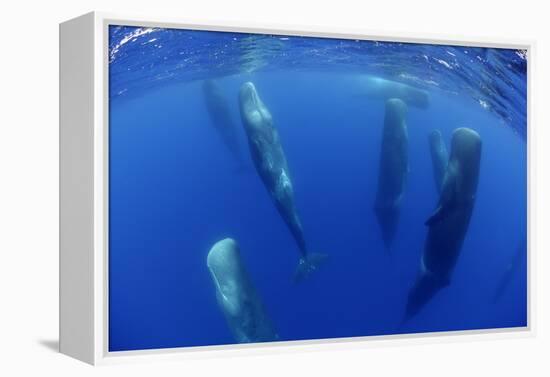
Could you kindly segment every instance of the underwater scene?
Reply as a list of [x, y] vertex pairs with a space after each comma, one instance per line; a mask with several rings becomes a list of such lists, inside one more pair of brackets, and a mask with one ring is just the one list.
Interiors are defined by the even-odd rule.
[[528, 326], [527, 201], [527, 51], [521, 50], [327, 38], [121, 26], [110, 26], [108, 59], [109, 81], [109, 351], [118, 351], [468, 330], [519, 328]]

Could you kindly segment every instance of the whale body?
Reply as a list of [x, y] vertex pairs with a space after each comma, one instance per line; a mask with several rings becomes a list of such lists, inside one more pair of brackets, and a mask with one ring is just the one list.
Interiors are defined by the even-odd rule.
[[247, 82], [241, 86], [239, 95], [240, 111], [247, 137], [251, 155], [255, 168], [281, 216], [287, 225], [298, 247], [300, 254], [300, 258], [294, 280], [300, 280], [316, 269], [321, 262], [327, 257], [323, 254], [311, 253], [307, 250], [302, 225], [295, 206], [293, 185], [291, 180], [286, 158], [280, 141], [278, 132], [273, 123], [272, 115], [260, 98], [253, 83]]
[[237, 343], [241, 343], [273, 341], [278, 339], [277, 334], [258, 294], [252, 283], [241, 259], [238, 244], [232, 238], [226, 238], [213, 245], [207, 256], [207, 265], [216, 289], [216, 295], [218, 304], [225, 316], [228, 325]]
[[383, 239], [387, 249], [389, 250], [393, 241], [396, 231], [400, 213], [400, 207], [406, 183], [409, 168], [408, 165], [408, 137], [405, 119], [407, 111], [407, 105], [401, 99], [390, 99], [386, 102], [383, 135], [379, 163], [378, 184], [374, 210], [381, 229]]
[[405, 318], [409, 318], [415, 315], [440, 290], [450, 284], [451, 276], [462, 247], [469, 225], [474, 206], [479, 177], [482, 141], [476, 131], [468, 128], [458, 128], [453, 132], [450, 155], [437, 208], [427, 221], [428, 231], [421, 260], [419, 274], [408, 296]]
[[434, 173], [435, 183], [437, 192], [440, 194], [443, 183], [446, 168], [448, 160], [448, 153], [440, 131], [438, 130], [433, 130], [429, 135], [429, 141], [430, 151]]
[[360, 94], [372, 99], [387, 100], [393, 98], [397, 98], [402, 100], [408, 105], [423, 109], [428, 108], [430, 102], [428, 93], [425, 91], [406, 84], [390, 80], [375, 76], [363, 75], [358, 78], [360, 87]]
[[217, 81], [212, 79], [208, 79], [203, 82], [202, 86], [207, 112], [211, 120], [212, 124], [220, 136], [223, 142], [236, 161], [240, 169], [246, 165], [240, 148], [239, 137], [239, 130], [232, 118], [229, 103]]

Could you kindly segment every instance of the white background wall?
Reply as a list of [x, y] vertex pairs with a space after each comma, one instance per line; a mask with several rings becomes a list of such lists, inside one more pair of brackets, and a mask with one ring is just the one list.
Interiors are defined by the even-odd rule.
[[[22, 0], [1, 2], [0, 71], [0, 260], [0, 376], [39, 375], [179, 376], [212, 375], [266, 376], [297, 375], [320, 376], [382, 375], [465, 376], [548, 375], [550, 352], [548, 274], [549, 229], [547, 223], [549, 183], [546, 162], [550, 161], [548, 130], [550, 119], [546, 115], [550, 102], [546, 89], [550, 84], [550, 42], [549, 11], [542, 5], [544, 1], [503, 1], [495, 2], [476, 0], [447, 1], [441, 0], [315, 1], [281, 0], [261, 1], [234, 0], [224, 1], [204, 0], [121, 0], [39, 1]], [[198, 360], [175, 363], [92, 368], [51, 351], [56, 347], [58, 324], [58, 23], [91, 10], [115, 11], [145, 15], [164, 15], [209, 21], [226, 20], [357, 28], [382, 32], [408, 32], [441, 34], [462, 37], [528, 38], [537, 40], [536, 56], [532, 56], [536, 77], [533, 90], [533, 125], [536, 129], [535, 150], [536, 174], [533, 178], [534, 243], [536, 255], [536, 337], [523, 339], [441, 342], [433, 341], [416, 345], [398, 343], [394, 346], [263, 356]]]

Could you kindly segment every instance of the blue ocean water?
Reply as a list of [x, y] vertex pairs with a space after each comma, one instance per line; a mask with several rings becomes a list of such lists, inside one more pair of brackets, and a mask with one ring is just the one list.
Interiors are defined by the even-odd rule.
[[[281, 340], [295, 340], [476, 329], [519, 327], [527, 325], [527, 284], [526, 243], [527, 221], [526, 58], [525, 51], [379, 42], [126, 27], [110, 27], [109, 208], [109, 349], [113, 351], [236, 343], [216, 299], [215, 287], [205, 261], [209, 250], [218, 241], [229, 236], [239, 243], [242, 260]], [[429, 132], [439, 128], [449, 149], [453, 129], [466, 126], [477, 131], [483, 142], [479, 183], [472, 217], [450, 284], [436, 294], [417, 315], [402, 324], [407, 298], [418, 272], [427, 231], [425, 223], [438, 201], [428, 143]], [[328, 260], [304, 282], [294, 284], [292, 278], [300, 255], [295, 242], [269, 196], [252, 163], [238, 105], [239, 88], [246, 81], [252, 81], [272, 115], [288, 162], [298, 211], [309, 250], [328, 254]], [[376, 193], [385, 101], [363, 95], [360, 76], [379, 77], [424, 90], [431, 101], [426, 109], [409, 106], [406, 121], [408, 130], [409, 172], [398, 227], [391, 254], [387, 254], [373, 208]], [[239, 146], [246, 165], [242, 168], [224, 144], [205, 103], [203, 80], [215, 79], [227, 99], [231, 120], [237, 126]]]

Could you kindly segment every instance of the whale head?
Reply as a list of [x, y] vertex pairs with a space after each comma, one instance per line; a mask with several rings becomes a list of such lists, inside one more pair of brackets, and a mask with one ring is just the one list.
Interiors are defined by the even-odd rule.
[[458, 128], [453, 132], [451, 144], [451, 152], [450, 161], [452, 161], [460, 167], [460, 171], [462, 176], [462, 180], [465, 185], [465, 189], [468, 192], [475, 193], [478, 181], [481, 155], [482, 142], [478, 133], [472, 129], [466, 128]]
[[252, 82], [246, 82], [240, 87], [239, 99], [241, 114], [243, 118], [246, 129], [250, 131], [272, 126], [272, 116], [260, 98], [255, 86]]
[[221, 305], [223, 305], [226, 311], [232, 315], [237, 315], [240, 311], [240, 283], [238, 279], [243, 276], [243, 268], [240, 261], [239, 248], [235, 240], [227, 238], [216, 243], [209, 252], [207, 258], [207, 266], [211, 274], [213, 280], [216, 286], [217, 294]]
[[453, 132], [451, 145], [452, 147], [452, 157], [458, 158], [462, 161], [467, 160], [478, 160], [480, 156], [481, 152], [481, 138], [477, 132], [469, 128], [461, 127], [463, 128], [458, 128]]
[[258, 96], [257, 91], [255, 85], [251, 82], [249, 81], [242, 84], [240, 89], [240, 93], [241, 99], [245, 98], [255, 100]]
[[401, 136], [406, 133], [407, 130], [405, 124], [405, 120], [408, 109], [407, 108], [407, 104], [402, 100], [398, 98], [391, 98], [386, 101], [385, 106], [385, 131], [391, 132]]
[[438, 130], [432, 130], [429, 135], [429, 141], [431, 145], [436, 146], [441, 145], [443, 142], [443, 140], [441, 132]]
[[261, 101], [257, 92], [255, 85], [251, 82], [246, 82], [240, 87], [239, 97], [241, 108], [246, 114], [255, 111], [260, 107]]
[[240, 343], [277, 340], [278, 336], [248, 275], [245, 267], [240, 257], [239, 247], [236, 241], [230, 238], [226, 238], [216, 243], [210, 250], [207, 257], [207, 265], [216, 288], [216, 295], [218, 303], [226, 318], [228, 325], [234, 336], [236, 341]]

